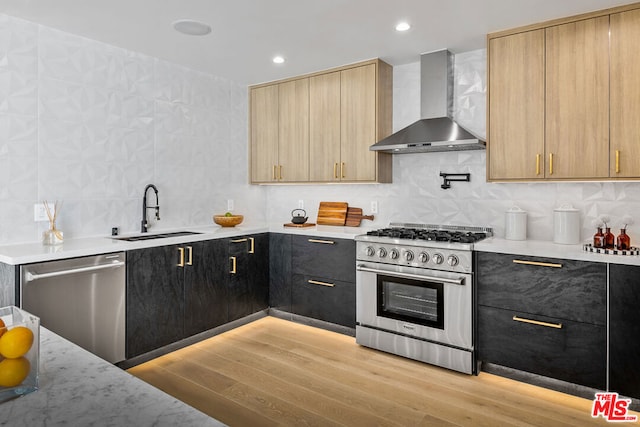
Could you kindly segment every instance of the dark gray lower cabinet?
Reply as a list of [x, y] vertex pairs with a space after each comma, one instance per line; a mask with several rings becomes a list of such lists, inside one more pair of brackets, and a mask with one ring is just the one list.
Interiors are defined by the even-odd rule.
[[292, 284], [292, 313], [349, 327], [355, 328], [355, 284], [350, 282], [322, 279], [313, 276], [293, 275]]
[[610, 374], [609, 389], [625, 396], [640, 399], [640, 371], [639, 367], [640, 357], [640, 266], [610, 264], [610, 325], [609, 329], [610, 339]]
[[292, 236], [290, 234], [272, 233], [269, 236], [269, 307], [286, 312], [292, 312], [291, 303], [291, 240]]
[[269, 283], [269, 252], [268, 233], [228, 239], [229, 250], [228, 297], [228, 321], [236, 320], [263, 309], [267, 308]]
[[476, 256], [478, 355], [479, 360], [594, 388], [606, 389], [607, 265], [600, 263], [479, 252]]
[[191, 265], [184, 268], [185, 331], [184, 336], [188, 337], [221, 325], [227, 322], [227, 305], [228, 301], [226, 281], [227, 272], [228, 246], [224, 240], [210, 240], [189, 245], [192, 249]]
[[184, 337], [184, 317], [185, 313], [184, 296], [184, 269], [177, 267], [180, 255], [179, 246], [172, 245], [131, 251], [127, 251], [126, 331], [126, 357], [131, 358], [179, 340]]

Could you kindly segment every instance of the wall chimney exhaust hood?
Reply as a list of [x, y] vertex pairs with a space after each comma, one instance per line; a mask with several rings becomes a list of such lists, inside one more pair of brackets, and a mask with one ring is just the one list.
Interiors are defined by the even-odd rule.
[[451, 119], [453, 107], [453, 56], [447, 49], [421, 55], [421, 119], [372, 145], [369, 150], [398, 154], [422, 152], [431, 152], [473, 150], [485, 149], [486, 142], [460, 126]]

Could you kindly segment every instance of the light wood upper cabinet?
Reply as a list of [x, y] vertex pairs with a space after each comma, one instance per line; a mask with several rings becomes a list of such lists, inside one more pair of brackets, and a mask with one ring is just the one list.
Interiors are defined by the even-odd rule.
[[278, 85], [279, 93], [279, 134], [277, 176], [279, 182], [296, 182], [309, 180], [309, 79], [305, 78], [284, 83]]
[[279, 122], [279, 91], [276, 85], [252, 89], [250, 103], [250, 119], [252, 124], [250, 132], [251, 144], [251, 173], [253, 182], [271, 182], [276, 181], [277, 177], [276, 165], [278, 164]]
[[611, 78], [610, 118], [611, 122], [610, 135], [611, 140], [610, 173], [611, 178], [640, 178], [640, 51], [637, 44], [640, 39], [640, 10], [632, 10], [611, 15], [610, 24], [611, 50], [610, 54]]
[[[392, 160], [390, 154], [369, 151], [369, 147], [390, 134], [392, 114], [392, 67], [379, 60], [372, 60], [361, 63], [274, 83], [251, 87], [251, 179], [251, 183], [292, 182], [392, 182]], [[265, 100], [269, 95], [276, 96], [273, 91], [262, 90], [277, 87], [277, 101]], [[275, 135], [272, 123], [264, 123], [275, 118]], [[271, 110], [278, 104], [276, 115]], [[277, 145], [276, 156], [271, 153]]]
[[340, 86], [341, 80], [340, 71], [316, 76], [310, 78], [310, 98], [314, 100], [310, 107], [310, 181], [324, 182], [339, 181], [340, 155], [340, 147], [341, 143], [340, 130], [341, 111], [340, 106]]
[[[493, 181], [572, 180], [603, 180], [640, 178], [640, 100], [640, 52], [636, 46], [640, 35], [640, 3], [637, 3], [487, 35], [488, 59], [487, 180]], [[522, 160], [541, 150], [543, 154], [535, 164], [542, 170], [540, 174], [532, 174], [530, 161]], [[544, 71], [544, 79], [538, 78], [541, 66]], [[542, 104], [543, 120], [539, 119]], [[541, 48], [545, 58], [540, 61]], [[542, 123], [543, 135], [538, 132]]]
[[546, 126], [545, 141], [547, 157], [546, 177], [562, 179], [591, 178], [608, 178], [609, 162], [609, 16], [604, 16], [546, 28]]
[[535, 30], [489, 40], [489, 91], [489, 139], [490, 143], [487, 157], [488, 167], [488, 178], [493, 180], [508, 179], [542, 179], [544, 175], [544, 30]]

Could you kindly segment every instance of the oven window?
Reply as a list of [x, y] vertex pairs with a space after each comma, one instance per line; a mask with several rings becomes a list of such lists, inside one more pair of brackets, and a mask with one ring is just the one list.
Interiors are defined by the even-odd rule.
[[378, 316], [385, 317], [436, 328], [444, 329], [444, 312], [443, 283], [400, 278], [382, 275], [377, 275], [378, 307]]

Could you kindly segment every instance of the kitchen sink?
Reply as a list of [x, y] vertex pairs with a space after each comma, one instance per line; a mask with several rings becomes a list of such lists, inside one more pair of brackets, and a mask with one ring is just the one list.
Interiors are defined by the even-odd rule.
[[126, 237], [117, 237], [113, 239], [119, 240], [128, 241], [140, 241], [156, 239], [182, 236], [198, 234], [203, 234], [199, 232], [183, 231], [177, 232], [163, 233], [157, 234], [141, 235]]

